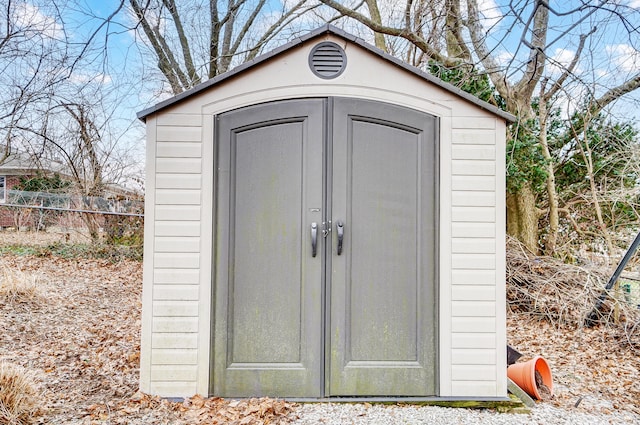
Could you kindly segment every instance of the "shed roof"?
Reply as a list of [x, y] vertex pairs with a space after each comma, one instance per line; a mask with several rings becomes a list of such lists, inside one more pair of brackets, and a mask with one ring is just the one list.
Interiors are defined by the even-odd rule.
[[334, 35], [356, 44], [385, 60], [395, 65], [472, 103], [479, 107], [492, 113], [510, 122], [514, 122], [516, 117], [446, 82], [435, 76], [425, 72], [402, 61], [367, 43], [363, 40], [334, 26], [327, 24], [293, 40], [271, 51], [241, 65], [225, 73], [221, 74], [177, 95], [163, 101], [151, 107], [138, 112], [137, 117], [144, 122], [147, 116], [160, 111], [232, 77], [244, 72], [284, 52], [302, 44], [313, 38], [328, 34]]

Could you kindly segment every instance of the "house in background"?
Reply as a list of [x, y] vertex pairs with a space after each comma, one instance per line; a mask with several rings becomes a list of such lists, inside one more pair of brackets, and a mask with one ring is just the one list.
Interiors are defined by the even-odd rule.
[[[116, 184], [108, 184], [102, 197], [91, 197], [83, 196], [74, 191], [75, 184], [65, 165], [59, 162], [35, 157], [25, 152], [13, 151], [0, 164], [0, 229], [43, 229], [50, 226], [58, 227], [64, 230], [84, 228], [86, 224], [74, 210], [104, 211], [113, 213], [118, 212], [141, 214], [143, 210], [143, 195], [138, 192]], [[26, 191], [21, 189], [21, 182], [39, 176], [59, 178], [67, 187], [55, 190], [43, 191]], [[97, 214], [97, 226], [102, 227], [105, 218]], [[25, 208], [27, 205], [34, 208]]]
[[141, 357], [141, 391], [168, 397], [191, 396], [195, 393], [226, 397], [272, 396], [299, 399], [449, 399], [506, 400], [505, 163], [506, 125], [514, 117], [331, 26], [326, 26], [138, 114], [147, 127], [147, 179]]
[[16, 150], [12, 150], [0, 163], [0, 228], [18, 228], [27, 226], [27, 223], [34, 223], [34, 210], [27, 210], [11, 209], [7, 207], [3, 207], [3, 204], [10, 204], [17, 201], [10, 195], [20, 184], [22, 179], [27, 179], [32, 178], [38, 175], [44, 175], [48, 176], [56, 174], [63, 175], [64, 165], [55, 161], [43, 160], [38, 160], [28, 153]]

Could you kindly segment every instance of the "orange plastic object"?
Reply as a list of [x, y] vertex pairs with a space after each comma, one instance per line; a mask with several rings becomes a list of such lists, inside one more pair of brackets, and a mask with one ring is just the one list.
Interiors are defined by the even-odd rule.
[[546, 360], [540, 356], [537, 356], [528, 361], [514, 364], [509, 366], [507, 372], [509, 378], [513, 381], [523, 390], [528, 394], [536, 399], [541, 400], [542, 398], [539, 392], [535, 377], [535, 371], [538, 371], [542, 379], [543, 384], [547, 387], [553, 396], [553, 380], [550, 368]]

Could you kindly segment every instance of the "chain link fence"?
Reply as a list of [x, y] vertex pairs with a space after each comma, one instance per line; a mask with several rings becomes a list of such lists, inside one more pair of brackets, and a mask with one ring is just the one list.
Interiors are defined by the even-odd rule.
[[7, 190], [4, 204], [0, 204], [0, 227], [4, 229], [11, 228], [18, 230], [44, 231], [52, 229], [64, 232], [76, 231], [85, 232], [94, 240], [102, 238], [112, 242], [116, 242], [132, 238], [142, 243], [142, 233], [144, 213], [144, 201], [130, 196], [118, 195], [107, 197], [96, 197], [65, 193], [54, 193], [12, 190]]

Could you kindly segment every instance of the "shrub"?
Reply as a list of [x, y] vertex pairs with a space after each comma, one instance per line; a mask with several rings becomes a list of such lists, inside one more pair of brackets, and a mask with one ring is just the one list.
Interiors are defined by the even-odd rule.
[[34, 420], [34, 416], [39, 412], [38, 401], [37, 382], [33, 373], [19, 366], [4, 361], [0, 361], [0, 423], [10, 425], [22, 425], [31, 424]]

